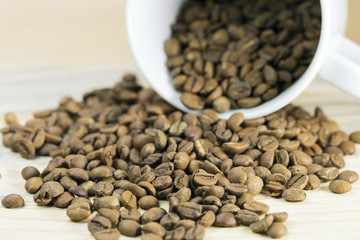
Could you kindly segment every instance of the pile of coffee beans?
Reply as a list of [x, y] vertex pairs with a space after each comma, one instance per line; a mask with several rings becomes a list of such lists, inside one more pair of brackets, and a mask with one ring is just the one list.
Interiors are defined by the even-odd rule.
[[286, 0], [193, 0], [185, 2], [176, 19], [176, 23], [171, 26], [172, 36], [164, 43], [164, 49], [167, 56], [166, 65], [169, 69], [174, 79], [174, 88], [182, 93], [180, 99], [187, 108], [199, 110], [206, 108], [212, 108], [220, 113], [239, 108], [251, 108], [276, 97], [279, 93], [287, 88], [302, 75], [311, 62], [316, 50], [321, 30], [321, 8], [318, 0]]
[[[143, 88], [138, 84], [134, 75], [128, 74], [112, 88], [99, 89], [85, 94], [81, 102], [68, 97], [63, 98], [56, 109], [35, 113], [33, 119], [27, 121], [24, 126], [12, 121], [9, 125], [1, 130], [3, 144], [30, 160], [36, 155], [52, 157], [45, 170], [40, 171], [30, 166], [23, 169], [21, 174], [26, 181], [25, 190], [33, 195], [36, 205], [67, 208], [66, 213], [71, 220], [77, 222], [88, 218], [96, 210], [97, 215], [88, 222], [88, 229], [96, 239], [118, 239], [121, 234], [133, 237], [141, 235], [141, 239], [204, 239], [205, 227], [232, 227], [240, 225], [249, 226], [253, 232], [267, 235], [274, 238], [282, 237], [288, 232], [285, 223], [288, 216], [286, 212], [270, 213], [269, 206], [254, 199], [259, 193], [293, 202], [306, 200], [305, 190], [319, 189], [321, 182], [331, 181], [329, 188], [333, 193], [345, 193], [351, 189], [351, 184], [358, 180], [358, 174], [352, 171], [339, 171], [345, 166], [344, 155], [355, 154], [355, 142], [360, 143], [359, 131], [350, 135], [340, 130], [337, 123], [328, 119], [320, 108], [316, 108], [314, 116], [298, 106], [290, 105], [268, 116], [245, 121], [242, 113], [236, 113], [226, 120], [219, 119], [217, 111], [205, 108], [199, 116], [179, 111], [164, 101], [150, 88]], [[21, 206], [20, 197], [6, 197], [2, 203], [7, 206]], [[159, 200], [169, 200], [169, 209], [160, 208]]]

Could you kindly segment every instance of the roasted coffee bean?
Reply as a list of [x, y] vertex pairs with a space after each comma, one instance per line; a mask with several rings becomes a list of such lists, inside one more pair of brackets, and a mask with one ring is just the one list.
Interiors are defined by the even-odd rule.
[[266, 216], [271, 215], [274, 217], [274, 222], [284, 222], [286, 221], [288, 217], [288, 213], [284, 212], [276, 212], [278, 213], [274, 213], [266, 214]]
[[257, 176], [253, 176], [248, 178], [247, 179], [246, 183], [247, 189], [247, 193], [254, 195], [254, 196], [259, 194], [261, 191], [264, 185], [264, 184], [261, 178]]
[[350, 140], [355, 143], [360, 143], [360, 131], [356, 131], [352, 133], [351, 133], [349, 137]]
[[136, 197], [132, 192], [128, 191], [124, 191], [121, 195], [120, 201], [122, 206], [129, 210], [133, 209], [137, 209], [137, 201]]
[[254, 222], [251, 224], [250, 225], [250, 229], [254, 232], [258, 233], [265, 232], [273, 223], [274, 217], [271, 215], [267, 215], [269, 216], [266, 216], [261, 220]]
[[121, 220], [133, 220], [137, 222], [139, 222], [141, 217], [141, 212], [137, 209], [132, 209], [130, 210], [126, 209], [122, 209], [120, 212], [120, 216]]
[[178, 208], [179, 215], [183, 218], [196, 220], [197, 219], [201, 216], [202, 212], [202, 206], [198, 204], [191, 202], [183, 202], [185, 203], [181, 203]]
[[11, 112], [7, 112], [4, 117], [5, 123], [9, 125], [12, 124], [17, 123], [17, 118], [15, 114], [16, 113]]
[[141, 232], [141, 227], [139, 223], [133, 220], [123, 220], [119, 222], [118, 228], [120, 232], [120, 233], [126, 236], [133, 237], [139, 236]]
[[235, 218], [234, 214], [226, 212], [222, 212], [224, 213], [220, 213], [216, 216], [214, 225], [218, 227], [232, 227], [237, 226], [237, 222]]
[[201, 169], [200, 169], [193, 173], [193, 179], [194, 183], [200, 186], [211, 186], [215, 185], [217, 181], [217, 177], [213, 174], [208, 173], [205, 171]]
[[329, 188], [332, 192], [340, 194], [345, 193], [351, 190], [352, 189], [351, 185], [348, 181], [344, 180], [334, 180], [329, 184]]
[[232, 183], [240, 183], [244, 184], [245, 183], [247, 179], [247, 175], [242, 169], [242, 167], [235, 167], [231, 169], [228, 174], [228, 180]]
[[145, 224], [141, 227], [142, 232], [146, 234], [147, 234], [151, 233], [161, 237], [162, 239], [166, 234], [166, 229], [160, 224], [156, 222], [149, 222]]
[[69, 218], [73, 221], [76, 222], [81, 221], [89, 217], [91, 213], [91, 210], [89, 204], [85, 203], [74, 203], [67, 207], [66, 213]]
[[276, 222], [276, 221], [267, 229], [266, 233], [269, 237], [274, 238], [280, 238], [286, 235], [287, 233], [287, 229], [286, 225], [280, 222]]
[[216, 217], [214, 212], [212, 211], [207, 211], [205, 212], [204, 212], [200, 219], [196, 222], [199, 224], [205, 227], [209, 227], [213, 225], [215, 221], [215, 219]]
[[244, 203], [243, 208], [246, 210], [252, 211], [260, 215], [267, 213], [269, 210], [269, 206], [267, 204], [259, 202], [260, 201], [253, 201], [249, 201]]
[[293, 187], [295, 188], [304, 189], [306, 186], [308, 182], [308, 178], [309, 179], [307, 175], [300, 174], [296, 174], [288, 181], [287, 186], [289, 188]]
[[30, 193], [33, 194], [37, 192], [41, 187], [43, 184], [43, 179], [39, 177], [32, 177], [27, 180], [25, 184], [25, 190]]
[[313, 190], [319, 188], [321, 183], [320, 179], [315, 175], [313, 174], [309, 174], [308, 177], [308, 182], [304, 189], [307, 190]]
[[172, 212], [168, 213], [161, 218], [160, 223], [166, 230], [170, 230], [173, 229], [174, 225], [179, 221], [180, 221], [180, 217], [175, 213]]
[[94, 216], [96, 217], [92, 218], [88, 224], [88, 230], [94, 235], [98, 232], [102, 232], [102, 231], [111, 229], [111, 224], [110, 220], [102, 216]]
[[153, 196], [149, 195], [148, 195], [139, 199], [138, 203], [140, 208], [147, 210], [152, 208], [155, 207], [159, 207], [159, 203], [158, 199]]
[[24, 200], [20, 195], [16, 194], [9, 194], [3, 198], [1, 202], [4, 207], [7, 208], [20, 208], [24, 206], [25, 204]]
[[93, 234], [94, 238], [97, 240], [118, 240], [120, 237], [120, 233], [117, 229], [111, 228], [113, 229], [108, 229], [99, 231]]
[[162, 208], [158, 207], [153, 207], [155, 208], [152, 208], [143, 213], [143, 214], [141, 217], [141, 223], [144, 224], [148, 223], [149, 222], [159, 222], [164, 215], [166, 214], [166, 210]]
[[333, 167], [327, 167], [322, 169], [317, 172], [317, 176], [323, 181], [329, 181], [333, 180], [337, 178], [339, 174], [339, 170], [337, 168]]
[[118, 225], [120, 216], [120, 212], [118, 210], [103, 208], [101, 209], [99, 209], [97, 215], [105, 217], [111, 221], [112, 225], [112, 227], [116, 227]]
[[38, 169], [34, 167], [30, 166], [23, 168], [21, 172], [22, 177], [26, 180], [27, 180], [33, 177], [39, 177], [40, 175], [40, 173]]
[[205, 227], [197, 224], [197, 225], [194, 226], [188, 229], [185, 234], [185, 239], [203, 239], [205, 235]]
[[20, 153], [22, 157], [28, 159], [32, 159], [35, 155], [35, 147], [33, 143], [29, 140], [24, 138], [17, 141], [15, 147], [17, 151], [18, 152]]
[[243, 224], [248, 226], [253, 223], [258, 221], [259, 219], [259, 215], [256, 213], [252, 211], [246, 210], [241, 210], [237, 213], [236, 217], [238, 225]]
[[183, 93], [180, 97], [181, 102], [187, 107], [194, 110], [199, 110], [204, 108], [205, 104], [205, 102], [197, 95], [190, 93]]
[[302, 189], [296, 188], [292, 187], [294, 188], [285, 189], [282, 194], [282, 196], [286, 201], [295, 202], [304, 201], [306, 198], [306, 194]]
[[359, 176], [356, 172], [348, 170], [346, 170], [342, 172], [337, 176], [339, 177], [336, 177], [340, 180], [345, 180], [349, 182], [349, 183], [353, 183], [357, 181], [358, 181], [359, 177]]
[[71, 203], [74, 198], [74, 197], [71, 193], [67, 192], [64, 192], [64, 193], [57, 197], [55, 199], [53, 203], [55, 207], [62, 208], [67, 208]]
[[116, 209], [116, 210], [120, 209], [120, 203], [118, 199], [116, 197], [112, 196], [103, 196], [105, 197], [94, 198], [94, 200], [93, 205], [95, 210], [97, 210], [103, 208]]

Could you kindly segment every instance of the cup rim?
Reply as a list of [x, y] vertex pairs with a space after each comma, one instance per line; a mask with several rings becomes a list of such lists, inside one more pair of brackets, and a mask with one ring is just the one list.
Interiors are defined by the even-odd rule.
[[[325, 53], [329, 45], [328, 41], [330, 34], [330, 27], [328, 23], [330, 15], [330, 1], [323, 0], [319, 0], [321, 8], [321, 25], [320, 36], [317, 48], [313, 58], [311, 62], [303, 74], [288, 88], [280, 93], [276, 97], [257, 106], [252, 108], [245, 108], [231, 109], [227, 112], [218, 114], [219, 118], [224, 119], [228, 119], [233, 114], [239, 112], [243, 113], [246, 119], [252, 119], [265, 116], [275, 112], [289, 104], [304, 91], [313, 80], [318, 72], [326, 54]], [[132, 13], [137, 9], [139, 3], [134, 0], [131, 1], [127, 1], [126, 8], [126, 24], [127, 34], [130, 46], [137, 64], [140, 70], [153, 88], [163, 99], [178, 109], [183, 111], [199, 115], [203, 110], [192, 110], [183, 105], [178, 99], [170, 99], [161, 91], [157, 91], [157, 87], [148, 75], [150, 75], [142, 65], [141, 57], [142, 52], [138, 50], [142, 48], [138, 46], [134, 42], [135, 35], [133, 31], [136, 26], [134, 26], [132, 18], [136, 15]], [[169, 78], [171, 76], [168, 71]], [[174, 88], [173, 91], [177, 92]]]

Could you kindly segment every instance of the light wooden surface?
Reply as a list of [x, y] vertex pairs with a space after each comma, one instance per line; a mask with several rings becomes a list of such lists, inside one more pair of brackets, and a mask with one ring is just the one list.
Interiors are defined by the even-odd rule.
[[[63, 69], [96, 66], [134, 66], [135, 62], [127, 41], [125, 23], [125, 0], [8, 0], [0, 0], [0, 73], [6, 73], [37, 69], [59, 68]], [[360, 0], [349, 0], [349, 21], [346, 35], [360, 45], [360, 37], [359, 25], [360, 19]]]
[[[92, 238], [87, 229], [86, 223], [74, 223], [69, 221], [63, 209], [36, 206], [32, 199], [32, 195], [27, 193], [23, 187], [25, 182], [20, 174], [22, 168], [29, 165], [34, 166], [41, 170], [45, 167], [50, 158], [44, 157], [31, 160], [26, 160], [0, 145], [0, 198], [11, 193], [18, 193], [24, 197], [26, 206], [20, 209], [6, 209], [0, 206], [0, 239], [55, 239], [72, 239], [83, 240]], [[353, 191], [342, 195], [337, 195], [330, 192], [324, 183], [317, 191], [307, 191], [307, 200], [300, 203], [290, 203], [280, 199], [274, 199], [263, 196], [256, 197], [271, 206], [270, 212], [286, 211], [290, 214], [287, 223], [289, 234], [283, 240], [304, 239], [360, 239], [360, 182], [353, 184]], [[31, 117], [31, 112], [55, 107], [62, 96], [67, 95], [80, 99], [83, 92], [98, 87], [112, 86], [118, 79], [123, 69], [111, 68], [77, 72], [48, 73], [43, 75], [31, 74], [25, 78], [21, 76], [1, 80], [2, 86], [0, 90], [0, 126], [4, 126], [3, 115], [8, 110], [16, 111], [21, 122]], [[312, 111], [316, 105], [321, 106], [330, 117], [339, 122], [341, 128], [348, 132], [360, 129], [360, 99], [356, 99], [341, 92], [325, 82], [317, 80], [294, 102]], [[221, 238], [232, 239], [269, 239], [265, 237], [251, 232], [248, 227], [239, 227], [228, 229], [213, 228], [207, 229], [205, 239], [214, 240]], [[360, 173], [360, 152], [355, 155], [346, 157], [346, 169], [351, 169]], [[128, 239], [122, 235], [121, 239]], [[166, 208], [167, 204], [161, 204]]]

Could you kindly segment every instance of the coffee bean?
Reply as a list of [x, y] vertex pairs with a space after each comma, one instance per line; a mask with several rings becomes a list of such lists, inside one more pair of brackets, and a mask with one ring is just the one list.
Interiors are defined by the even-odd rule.
[[17, 141], [15, 146], [17, 151], [21, 154], [22, 157], [28, 159], [32, 159], [35, 155], [35, 147], [33, 143], [29, 140], [24, 138]]
[[215, 221], [215, 219], [216, 217], [214, 212], [212, 211], [207, 211], [205, 212], [204, 212], [202, 216], [198, 221], [197, 223], [205, 227], [209, 227], [213, 225]]
[[186, 203], [181, 203], [178, 208], [179, 215], [183, 218], [192, 219], [196, 220], [197, 219], [201, 216], [202, 212], [202, 206], [198, 204], [190, 202], [184, 202]]
[[267, 213], [269, 210], [269, 206], [266, 204], [262, 203], [258, 201], [252, 200], [254, 201], [248, 201], [244, 203], [243, 208], [246, 210], [252, 211], [260, 215]]
[[120, 212], [120, 216], [121, 220], [133, 220], [137, 222], [139, 222], [141, 217], [141, 212], [137, 209], [132, 209], [130, 210], [126, 209], [122, 209]]
[[201, 225], [195, 225], [187, 230], [185, 234], [185, 239], [203, 239], [205, 235], [205, 227]]
[[208, 173], [205, 171], [201, 169], [200, 169], [193, 173], [193, 179], [194, 183], [200, 186], [211, 186], [215, 185], [217, 181], [217, 177], [215, 175]]
[[155, 207], [159, 207], [159, 203], [158, 199], [153, 196], [149, 195], [148, 195], [139, 199], [138, 203], [140, 208], [147, 210], [152, 208]]
[[180, 217], [175, 213], [171, 212], [169, 213], [168, 213], [161, 218], [160, 223], [166, 230], [170, 230], [173, 229], [174, 225], [180, 220]]
[[286, 235], [287, 233], [287, 226], [280, 222], [274, 222], [267, 230], [266, 234], [270, 237], [273, 238], [280, 238]]
[[247, 189], [247, 193], [254, 195], [254, 196], [259, 194], [261, 191], [264, 185], [264, 184], [261, 178], [257, 176], [253, 176], [248, 178], [247, 179], [246, 183]]
[[357, 173], [353, 171], [348, 170], [344, 170], [346, 171], [343, 171], [339, 174], [337, 178], [340, 180], [345, 180], [349, 182], [349, 183], [353, 183], [357, 181], [358, 181], [359, 177]]
[[166, 234], [166, 229], [160, 224], [156, 222], [149, 222], [145, 224], [141, 227], [142, 232], [146, 234], [152, 233], [163, 238]]
[[356, 131], [352, 133], [351, 133], [349, 137], [352, 142], [356, 143], [360, 143], [360, 131]]
[[237, 222], [235, 218], [234, 214], [226, 212], [225, 212], [218, 214], [216, 217], [214, 225], [218, 227], [232, 227], [237, 226]]
[[284, 212], [276, 212], [278, 213], [274, 213], [266, 214], [266, 216], [268, 215], [272, 215], [274, 218], [274, 222], [284, 222], [286, 221], [288, 217], [288, 213]]
[[327, 167], [322, 169], [317, 172], [317, 176], [323, 181], [329, 181], [333, 180], [337, 178], [339, 174], [339, 170], [337, 168], [333, 167]]
[[76, 222], [81, 221], [89, 217], [91, 213], [91, 210], [89, 204], [85, 203], [74, 203], [67, 207], [66, 213], [69, 218], [73, 221]]
[[274, 217], [271, 215], [267, 215], [269, 216], [266, 216], [261, 220], [254, 222], [250, 224], [250, 229], [254, 232], [258, 233], [265, 232], [273, 223]]
[[93, 235], [96, 240], [118, 240], [120, 237], [120, 232], [116, 229], [105, 229], [107, 230], [102, 230], [95, 233]]
[[4, 117], [4, 119], [5, 123], [9, 125], [12, 124], [17, 123], [17, 119], [16, 115], [12, 112], [7, 112]]
[[97, 210], [103, 208], [116, 209], [116, 210], [120, 209], [120, 203], [118, 199], [116, 197], [112, 196], [103, 196], [105, 197], [94, 198], [94, 200], [93, 205], [95, 210]]
[[55, 207], [62, 208], [67, 208], [71, 203], [74, 198], [74, 197], [71, 193], [67, 192], [65, 192], [60, 195], [61, 196], [56, 197], [53, 203]]
[[116, 227], [118, 225], [120, 216], [120, 212], [117, 210], [113, 209], [101, 208], [100, 210], [99, 208], [97, 215], [105, 217], [111, 221], [112, 225], [112, 227]]
[[37, 149], [41, 148], [44, 144], [46, 139], [46, 133], [44, 129], [45, 128], [40, 128], [36, 130], [35, 130], [30, 137], [30, 139], [32, 142], [35, 148]]
[[313, 190], [319, 188], [321, 183], [319, 178], [315, 175], [313, 174], [309, 174], [308, 177], [308, 182], [304, 189], [307, 190]]
[[306, 198], [306, 194], [302, 189], [296, 188], [288, 188], [290, 189], [285, 189], [282, 194], [282, 196], [286, 201], [295, 202], [304, 201]]
[[[88, 230], [94, 235], [99, 232], [103, 232], [102, 231], [111, 229], [111, 221], [106, 218], [102, 216], [94, 216], [96, 217], [92, 218], [88, 224]], [[84, 208], [86, 209], [85, 205]]]
[[26, 180], [27, 180], [33, 177], [39, 177], [40, 175], [40, 173], [38, 169], [34, 167], [30, 166], [23, 168], [21, 172], [22, 177]]
[[259, 220], [259, 215], [254, 212], [247, 210], [241, 210], [237, 213], [236, 217], [238, 224], [243, 224], [248, 226], [253, 223]]
[[352, 189], [351, 185], [348, 181], [344, 180], [334, 180], [330, 183], [329, 187], [330, 191], [340, 194], [345, 193], [351, 190]]
[[24, 200], [20, 195], [16, 194], [9, 194], [3, 198], [1, 202], [4, 207], [7, 208], [20, 208], [24, 206], [25, 204]]
[[205, 104], [205, 102], [198, 96], [194, 94], [190, 93], [183, 93], [180, 97], [181, 102], [187, 107], [194, 110], [199, 110], [204, 108]]
[[149, 222], [159, 222], [164, 215], [166, 214], [166, 210], [162, 208], [158, 207], [153, 207], [155, 208], [152, 208], [143, 213], [143, 214], [141, 217], [141, 223], [144, 224], [148, 223]]
[[140, 224], [135, 221], [131, 220], [123, 220], [121, 221], [120, 222], [118, 228], [121, 233], [122, 234], [126, 236], [133, 237], [139, 236], [141, 232], [141, 228]]

